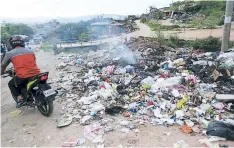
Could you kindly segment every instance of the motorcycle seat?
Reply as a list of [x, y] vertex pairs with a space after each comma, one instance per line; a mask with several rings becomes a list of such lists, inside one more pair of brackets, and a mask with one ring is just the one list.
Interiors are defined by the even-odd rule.
[[35, 86], [40, 82], [46, 82], [47, 81], [49, 72], [43, 72], [45, 73], [41, 73], [37, 75], [30, 78], [27, 84], [27, 91], [28, 91]]

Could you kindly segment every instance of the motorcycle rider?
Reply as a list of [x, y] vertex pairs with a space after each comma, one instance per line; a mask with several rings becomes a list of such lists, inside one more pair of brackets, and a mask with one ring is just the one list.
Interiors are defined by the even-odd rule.
[[25, 48], [25, 44], [23, 38], [19, 36], [11, 36], [9, 40], [10, 45], [12, 46], [13, 50], [7, 52], [1, 64], [1, 75], [3, 74], [6, 68], [9, 64], [11, 61], [13, 65], [16, 75], [9, 81], [8, 85], [13, 97], [14, 96], [17, 97], [17, 101], [16, 106], [17, 108], [21, 107], [24, 103], [23, 96], [22, 98], [21, 91], [21, 87], [22, 85], [26, 85], [28, 83], [28, 79], [39, 74], [40, 74], [40, 70], [37, 65], [35, 55], [31, 49]]

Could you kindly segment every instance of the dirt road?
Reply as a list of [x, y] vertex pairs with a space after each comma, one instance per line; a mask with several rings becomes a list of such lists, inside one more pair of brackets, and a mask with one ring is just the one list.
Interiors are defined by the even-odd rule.
[[[177, 35], [179, 38], [189, 40], [193, 40], [197, 38], [198, 39], [205, 38], [210, 36], [219, 37], [221, 38], [223, 34], [223, 27], [216, 29], [202, 29], [196, 30], [187, 28], [185, 29], [186, 30], [182, 29], [179, 31], [162, 31], [162, 32], [167, 39], [170, 35]], [[139, 32], [135, 32], [141, 34], [143, 36], [150, 36], [148, 37], [156, 36], [156, 33], [150, 30], [150, 29], [147, 25], [143, 24], [138, 21], [137, 22], [138, 26], [140, 27], [140, 31]], [[230, 40], [234, 41], [234, 24], [232, 21], [232, 25], [231, 27], [232, 29], [230, 35]], [[170, 25], [168, 21], [169, 20], [162, 20], [161, 23], [163, 25]]]
[[[20, 115], [13, 117], [9, 114], [13, 111], [16, 110], [15, 103], [12, 98], [9, 90], [7, 84], [10, 78], [2, 78], [1, 85], [1, 126], [1, 146], [6, 147], [18, 147], [22, 146], [27, 147], [31, 147], [35, 146], [42, 147], [54, 146], [55, 147], [61, 147], [66, 139], [69, 138], [75, 139], [83, 137], [83, 126], [75, 123], [71, 124], [70, 126], [59, 129], [56, 126], [56, 120], [60, 115], [61, 106], [60, 103], [61, 99], [56, 100], [54, 103], [55, 104], [54, 111], [51, 117], [45, 117], [40, 114], [37, 110], [29, 108], [30, 109], [22, 109], [22, 113]], [[169, 127], [147, 125], [143, 125], [139, 126], [139, 133], [130, 132], [127, 134], [120, 132], [119, 128], [113, 122], [113, 128], [117, 131], [110, 132], [104, 136], [105, 142], [105, 146], [110, 147], [118, 147], [119, 145], [126, 146], [130, 146], [134, 147], [139, 146], [144, 147], [148, 146], [161, 147], [172, 147], [174, 142], [179, 140], [183, 140], [191, 146], [194, 147], [198, 147], [205, 146], [197, 142], [199, 139], [206, 138], [200, 134], [192, 135], [182, 133], [177, 126]], [[56, 73], [55, 66], [57, 62], [51, 53], [47, 53], [40, 51], [36, 53], [37, 57], [37, 61], [42, 71], [49, 71], [50, 73], [49, 77], [52, 78], [56, 77]], [[87, 140], [84, 146], [96, 146]], [[166, 136], [164, 132], [170, 132], [170, 136]], [[226, 143], [230, 146], [234, 146], [234, 144], [230, 142]]]
[[[160, 31], [164, 34], [165, 38], [170, 38], [168, 37], [172, 35], [174, 36], [175, 35], [182, 39], [191, 40], [199, 39], [208, 37], [210, 36], [219, 37], [221, 38], [223, 34], [223, 29], [222, 27], [218, 29], [192, 29], [190, 28], [180, 29], [180, 31]], [[148, 37], [157, 37], [157, 32], [153, 31], [146, 25], [142, 23], [141, 24], [139, 20], [136, 22], [140, 29], [140, 30], [130, 33], [126, 34], [122, 34], [122, 35], [110, 38], [108, 38], [100, 40], [93, 41], [92, 45], [96, 44], [112, 42], [116, 40], [122, 40], [126, 38], [128, 39], [131, 37], [137, 37], [141, 36]], [[232, 23], [232, 30], [230, 34], [230, 40], [234, 41], [234, 23]], [[81, 44], [77, 43], [75, 44], [62, 44], [62, 47], [81, 46]], [[172, 25], [169, 20], [161, 20], [161, 24], [164, 25]], [[83, 46], [87, 46], [92, 44], [89, 42], [85, 43], [83, 43]], [[60, 46], [59, 44], [58, 47]]]
[[[123, 34], [119, 36], [108, 38], [100, 40], [93, 41], [92, 43], [88, 42], [85, 42], [82, 44], [84, 46], [93, 45], [103, 43], [108, 43], [118, 40], [124, 40], [125, 38], [129, 39], [131, 37], [136, 37], [143, 36], [150, 37], [155, 35], [155, 33], [151, 31], [151, 30], [147, 25], [143, 24], [138, 21], [136, 21], [137, 25], [139, 26], [140, 30], [130, 33], [126, 34]], [[75, 43], [73, 44], [62, 44], [61, 47], [72, 47], [70, 46], [74, 47], [81, 46], [81, 45], [80, 43]], [[59, 43], [57, 46], [60, 47]]]

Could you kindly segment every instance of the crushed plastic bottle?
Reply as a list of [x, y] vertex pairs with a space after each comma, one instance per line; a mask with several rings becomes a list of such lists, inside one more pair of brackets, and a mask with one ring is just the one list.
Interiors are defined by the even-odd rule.
[[181, 141], [178, 141], [173, 144], [174, 148], [188, 148], [190, 146], [183, 140], [179, 140]]
[[177, 108], [180, 109], [181, 109], [183, 105], [187, 102], [188, 102], [189, 99], [187, 94], [184, 94], [183, 99], [178, 102], [177, 104]]

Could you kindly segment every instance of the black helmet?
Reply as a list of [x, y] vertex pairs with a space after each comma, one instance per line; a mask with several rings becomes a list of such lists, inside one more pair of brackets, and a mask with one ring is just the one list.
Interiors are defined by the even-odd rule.
[[18, 46], [23, 47], [25, 47], [24, 40], [22, 37], [18, 36], [12, 36], [11, 38], [10, 36], [9, 42], [13, 49]]

